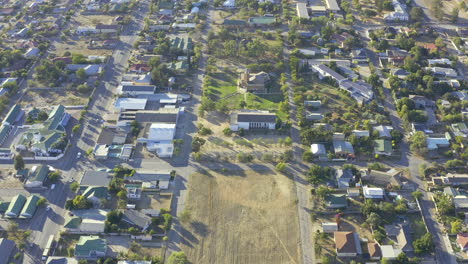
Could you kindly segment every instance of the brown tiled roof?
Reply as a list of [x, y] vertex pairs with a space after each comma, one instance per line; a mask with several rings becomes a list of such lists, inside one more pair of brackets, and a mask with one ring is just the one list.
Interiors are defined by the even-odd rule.
[[335, 232], [334, 234], [334, 238], [336, 246], [336, 249], [338, 253], [357, 253], [356, 243], [355, 242], [354, 233], [352, 232]]
[[457, 236], [457, 243], [464, 248], [468, 247], [468, 233], [459, 233]]
[[374, 258], [375, 257], [380, 257], [382, 256], [380, 247], [377, 243], [373, 242], [369, 242], [371, 243], [368, 243], [368, 250], [370, 257]]

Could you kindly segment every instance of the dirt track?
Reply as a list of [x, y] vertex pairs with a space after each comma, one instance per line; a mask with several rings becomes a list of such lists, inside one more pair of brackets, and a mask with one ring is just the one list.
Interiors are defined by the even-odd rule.
[[244, 263], [260, 264], [265, 263], [271, 264], [276, 263], [300, 263], [299, 257], [299, 238], [296, 206], [293, 181], [283, 175], [279, 175], [272, 171], [258, 173], [254, 171], [236, 171], [237, 176], [232, 173], [219, 174], [209, 171], [210, 175], [195, 174], [191, 176], [187, 203], [187, 207], [192, 213], [191, 223], [185, 225], [188, 231], [181, 249], [186, 252], [192, 263], [221, 263], [225, 264]]

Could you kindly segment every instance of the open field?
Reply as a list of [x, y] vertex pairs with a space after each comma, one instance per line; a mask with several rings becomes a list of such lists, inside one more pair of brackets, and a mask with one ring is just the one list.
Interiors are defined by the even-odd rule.
[[141, 199], [137, 201], [137, 205], [138, 209], [170, 209], [171, 199], [172, 199], [172, 195], [171, 193], [149, 192], [143, 192], [142, 195]]
[[88, 101], [89, 97], [76, 93], [72, 92], [68, 90], [28, 90], [23, 97], [21, 101], [21, 105], [25, 107], [30, 106], [34, 106], [38, 108], [47, 107], [51, 105], [62, 104], [67, 106], [70, 105], [85, 105]]
[[182, 243], [182, 250], [187, 253], [191, 263], [221, 263], [225, 264], [234, 263], [253, 263], [257, 264], [266, 263], [270, 264], [277, 263], [300, 263], [299, 254], [299, 238], [296, 206], [293, 182], [287, 177], [266, 169], [261, 171], [243, 170], [221, 173], [210, 171], [203, 174], [197, 173], [191, 176], [188, 193], [187, 208], [191, 213], [191, 223], [186, 225], [187, 231]]
[[82, 26], [94, 26], [100, 24], [109, 25], [107, 24], [112, 24], [112, 23], [116, 16], [106, 15], [81, 15], [75, 17], [75, 22]]
[[63, 56], [64, 53], [68, 51], [69, 52], [75, 54], [81, 54], [85, 56], [95, 55], [96, 56], [107, 56], [112, 54], [112, 50], [106, 49], [89, 49], [88, 46], [88, 42], [90, 41], [80, 40], [69, 40], [67, 41], [57, 41], [53, 42], [53, 48], [54, 46], [53, 52], [57, 57]]

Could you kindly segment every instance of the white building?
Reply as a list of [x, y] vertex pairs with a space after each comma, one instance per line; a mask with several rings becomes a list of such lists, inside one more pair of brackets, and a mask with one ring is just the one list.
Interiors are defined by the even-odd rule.
[[372, 199], [383, 199], [384, 197], [384, 190], [381, 188], [374, 188], [366, 186], [364, 186], [363, 189], [363, 193], [365, 198]]
[[152, 123], [148, 131], [147, 138], [138, 139], [139, 142], [145, 142], [148, 150], [152, 152], [156, 152], [157, 155], [162, 158], [169, 158], [173, 156], [174, 146], [172, 142], [175, 136], [176, 127], [176, 123]]
[[275, 129], [277, 117], [275, 113], [270, 113], [267, 111], [254, 111], [246, 112], [242, 111], [240, 112], [236, 112], [231, 114], [231, 118], [230, 127], [232, 131], [238, 131], [241, 129], [247, 130], [252, 129], [268, 129], [272, 130]]
[[406, 10], [407, 8], [407, 6], [406, 5], [401, 3], [397, 0], [393, 0], [392, 2], [394, 9], [394, 11], [388, 14], [384, 15], [384, 20], [389, 21], [409, 21], [409, 15]]
[[146, 106], [147, 102], [147, 98], [118, 98], [115, 103], [115, 111], [120, 112], [128, 110], [144, 110]]
[[225, 2], [224, 0], [223, 7], [226, 8], [235, 8], [236, 6], [235, 0], [226, 0]]

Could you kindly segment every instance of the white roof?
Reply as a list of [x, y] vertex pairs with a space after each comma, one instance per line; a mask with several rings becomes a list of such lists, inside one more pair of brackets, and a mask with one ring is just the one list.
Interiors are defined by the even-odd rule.
[[363, 189], [364, 196], [367, 198], [369, 198], [374, 197], [372, 198], [383, 197], [384, 195], [384, 190], [381, 188], [375, 188], [364, 186]]
[[171, 141], [174, 139], [176, 127], [176, 124], [156, 123], [152, 123], [149, 130], [148, 136], [148, 140], [157, 142], [158, 141]]
[[118, 98], [115, 104], [115, 108], [119, 109], [138, 110], [144, 110], [146, 106], [147, 100], [146, 98]]
[[448, 139], [444, 138], [432, 138], [428, 137], [426, 140], [428, 149], [431, 150], [439, 149], [437, 148], [440, 146], [447, 146], [450, 144]]
[[402, 253], [402, 250], [400, 249], [393, 248], [393, 246], [391, 245], [381, 245], [382, 258], [395, 259], [398, 255]]
[[311, 144], [311, 152], [315, 155], [317, 155], [326, 154], [326, 150], [324, 145], [322, 144]]
[[458, 195], [454, 197], [453, 200], [455, 207], [455, 208], [460, 209], [468, 208], [468, 197], [464, 195]]

